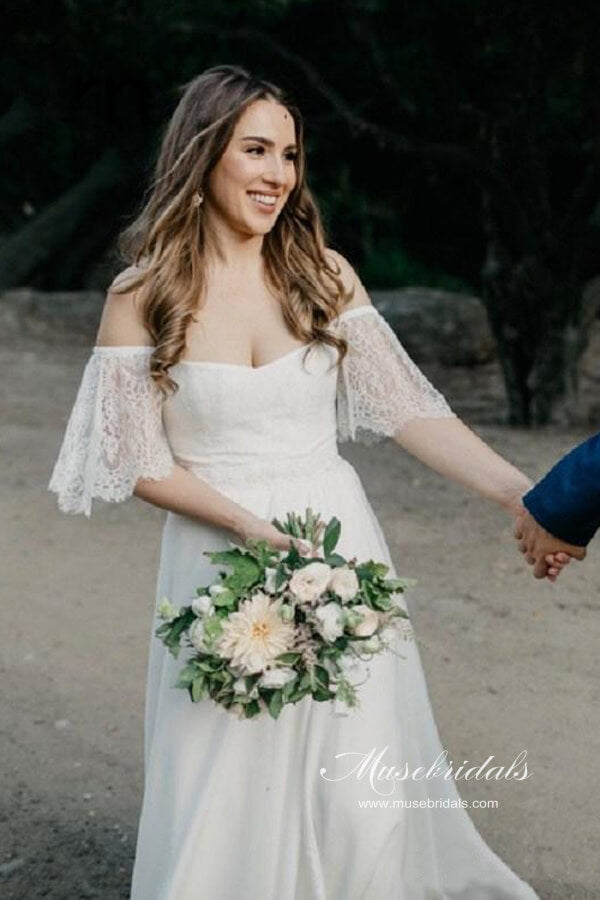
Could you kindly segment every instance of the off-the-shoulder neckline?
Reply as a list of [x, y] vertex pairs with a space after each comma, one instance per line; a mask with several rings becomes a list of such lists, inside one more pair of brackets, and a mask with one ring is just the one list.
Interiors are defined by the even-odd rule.
[[[113, 355], [143, 353], [151, 353], [154, 349], [154, 345], [94, 345], [93, 352], [98, 355], [108, 356]], [[343, 311], [333, 320], [332, 324], [369, 312], [378, 312], [377, 308], [371, 304], [364, 304]], [[184, 360], [180, 362], [199, 364], [229, 365], [239, 367], [257, 369], [263, 368], [276, 362], [283, 357], [277, 357], [270, 362], [258, 367], [246, 366], [245, 364], [221, 363], [212, 363], [211, 361], [195, 360]], [[293, 353], [303, 349], [311, 345], [305, 344], [290, 351]], [[284, 356], [290, 355], [289, 351]]]

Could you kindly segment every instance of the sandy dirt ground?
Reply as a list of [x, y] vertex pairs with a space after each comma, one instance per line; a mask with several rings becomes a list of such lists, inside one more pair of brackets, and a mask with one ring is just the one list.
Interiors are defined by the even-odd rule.
[[[92, 519], [61, 515], [46, 486], [88, 352], [84, 347], [22, 342], [0, 347], [1, 529], [4, 626], [1, 633], [2, 703], [0, 726], [2, 734], [0, 897], [16, 899], [128, 898], [143, 783], [143, 705], [148, 635], [164, 512], [134, 497], [123, 504], [95, 504]], [[408, 597], [438, 728], [450, 760], [481, 763], [492, 753], [497, 763], [507, 765], [525, 748], [531, 777], [526, 781], [460, 782], [459, 790], [466, 801], [498, 800], [498, 808], [468, 810], [485, 841], [546, 900], [588, 900], [599, 897], [600, 789], [595, 767], [600, 754], [600, 705], [599, 618], [600, 552], [595, 541], [584, 564], [573, 563], [555, 585], [534, 580], [515, 547], [510, 520], [501, 510], [436, 475], [389, 441], [374, 448], [344, 445], [341, 452], [356, 466], [388, 539], [399, 572], [419, 579]], [[595, 428], [529, 432], [501, 426], [502, 394], [496, 366], [468, 370], [427, 370], [457, 410], [491, 445], [534, 478]]]

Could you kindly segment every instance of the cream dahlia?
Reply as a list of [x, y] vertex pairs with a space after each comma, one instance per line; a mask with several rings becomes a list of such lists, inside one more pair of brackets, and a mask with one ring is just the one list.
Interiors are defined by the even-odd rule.
[[220, 656], [229, 659], [232, 666], [239, 668], [241, 674], [252, 674], [263, 671], [266, 665], [278, 655], [291, 649], [294, 642], [294, 625], [281, 619], [280, 611], [282, 599], [273, 600], [262, 591], [257, 591], [250, 599], [242, 602], [238, 610], [222, 620], [223, 631], [219, 638], [215, 649]]

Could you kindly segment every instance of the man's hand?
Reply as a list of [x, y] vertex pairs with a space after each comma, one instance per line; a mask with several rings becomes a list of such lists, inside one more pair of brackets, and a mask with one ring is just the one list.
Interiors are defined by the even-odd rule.
[[550, 581], [555, 581], [563, 567], [569, 563], [571, 558], [582, 561], [586, 555], [586, 548], [570, 544], [548, 533], [525, 508], [517, 517], [514, 535], [518, 542], [519, 549], [525, 555], [527, 563], [534, 566], [533, 575], [537, 578], [548, 577]]

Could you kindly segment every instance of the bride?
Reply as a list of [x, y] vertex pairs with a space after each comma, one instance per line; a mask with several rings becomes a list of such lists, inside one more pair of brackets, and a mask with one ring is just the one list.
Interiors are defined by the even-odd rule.
[[[285, 550], [293, 539], [277, 530], [271, 519], [310, 507], [326, 520], [335, 515], [343, 525], [337, 550], [344, 556], [384, 561], [396, 575], [384, 536], [354, 468], [338, 453], [338, 441], [376, 442], [387, 436], [438, 472], [518, 516], [531, 481], [466, 427], [407, 355], [396, 336], [372, 304], [355, 271], [341, 254], [327, 248], [317, 207], [308, 187], [301, 115], [276, 86], [254, 78], [237, 66], [216, 66], [188, 83], [164, 134], [150, 196], [136, 221], [122, 234], [121, 247], [130, 264], [109, 288], [95, 345], [86, 366], [49, 485], [63, 512], [90, 515], [93, 497], [118, 503], [132, 494], [166, 511], [155, 597], [183, 605], [218, 573], [204, 553], [257, 537]], [[397, 636], [397, 652], [383, 652], [358, 673], [360, 706], [344, 716], [308, 697], [284, 708], [278, 718], [240, 719], [207, 698], [192, 704], [186, 691], [173, 689], [179, 665], [154, 634], [158, 620], [151, 616], [145, 710], [145, 778], [131, 893], [133, 900], [529, 900], [538, 896], [484, 843], [464, 808], [448, 765], [440, 766], [443, 750], [434, 721], [418, 650], [409, 630]], [[416, 776], [378, 781], [373, 764], [378, 762]], [[369, 778], [358, 777], [355, 760], [368, 762]], [[549, 558], [549, 578], [559, 575], [560, 561]], [[388, 805], [367, 802], [390, 796]]]

